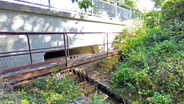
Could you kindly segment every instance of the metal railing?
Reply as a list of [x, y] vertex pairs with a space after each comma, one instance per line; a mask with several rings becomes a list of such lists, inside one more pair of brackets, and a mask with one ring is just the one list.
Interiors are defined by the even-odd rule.
[[[80, 9], [77, 3], [75, 1], [73, 4], [71, 0], [16, 0], [14, 1], [19, 1], [21, 3], [27, 3], [26, 5], [32, 4], [42, 6], [47, 7], [51, 9], [57, 9], [66, 11], [77, 12], [84, 14], [87, 14], [91, 16], [104, 17], [109, 18], [113, 18], [117, 20], [126, 20], [134, 18], [137, 18], [141, 16], [141, 12], [129, 6], [115, 0], [113, 5], [107, 2], [100, 0], [88, 0], [92, 2], [94, 7], [89, 7], [85, 13], [84, 9]], [[119, 6], [117, 4], [123, 5], [125, 8]], [[127, 8], [128, 8], [129, 9], [125, 9]], [[82, 0], [78, 0], [80, 1]]]
[[[70, 57], [69, 46], [69, 42], [68, 35], [71, 34], [106, 34], [106, 38], [106, 42], [102, 44], [94, 44], [97, 45], [105, 45], [103, 46], [107, 45], [106, 53], [108, 57], [108, 55], [109, 51], [108, 53], [109, 47], [108, 49], [108, 44], [112, 44], [113, 43], [109, 43], [108, 38], [108, 34], [119, 34], [118, 37], [118, 42], [119, 40], [119, 35], [122, 33], [128, 33], [126, 32], [48, 32], [50, 33], [46, 32], [0, 32], [0, 36], [7, 35], [5, 36], [10, 35], [25, 35], [27, 39], [28, 51], [27, 49], [19, 51], [4, 52], [0, 52], [0, 58], [15, 56], [25, 55], [29, 55], [30, 57], [30, 65], [33, 65], [33, 59], [32, 55], [38, 53], [44, 53], [49, 51], [53, 51], [54, 49], [59, 48], [63, 49], [64, 47], [65, 53], [65, 58], [66, 68], [68, 65], [68, 60]], [[64, 46], [52, 47], [42, 48], [32, 49], [32, 47], [30, 43], [30, 36], [33, 35], [63, 35]], [[105, 39], [103, 40], [101, 41], [105, 41]], [[51, 50], [48, 50], [49, 49]]]

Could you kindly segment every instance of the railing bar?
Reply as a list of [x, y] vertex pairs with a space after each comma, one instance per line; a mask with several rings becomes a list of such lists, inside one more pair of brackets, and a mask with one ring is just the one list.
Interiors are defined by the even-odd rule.
[[68, 35], [66, 33], [67, 39], [67, 45], [68, 57], [70, 57], [69, 50], [69, 46]]
[[[80, 66], [86, 64], [86, 63], [91, 63], [91, 62], [94, 62], [98, 60], [100, 60], [106, 58], [107, 56], [105, 56], [101, 58], [95, 59], [90, 61], [87, 61], [88, 62], [80, 63], [80, 64], [74, 64], [74, 65], [69, 66], [67, 68], [73, 68], [74, 67]], [[6, 73], [3, 73], [5, 70], [10, 70], [15, 68], [11, 68], [11, 69], [5, 69], [5, 70], [1, 70], [0, 73], [2, 74], [3, 73], [4, 74], [8, 73], [7, 71]], [[25, 67], [25, 66], [19, 67], [20, 70], [24, 70], [22, 68]], [[28, 65], [26, 66], [27, 68], [32, 65]], [[63, 70], [63, 68], [60, 69], [60, 71]], [[46, 62], [41, 62], [41, 63], [46, 63]], [[66, 68], [64, 68], [65, 70]], [[113, 54], [112, 54], [113, 55]], [[40, 64], [40, 63], [39, 63]], [[18, 67], [17, 67], [18, 68]], [[11, 72], [12, 72], [12, 71]]]
[[[23, 50], [23, 51], [3, 52], [3, 53], [0, 53], [0, 54], [9, 54], [9, 53], [15, 53], [15, 52], [25, 52], [30, 50]], [[49, 47], [50, 48], [32, 49], [32, 51], [35, 51], [35, 50], [52, 49], [52, 48], [60, 48], [61, 46], [58, 47]], [[25, 55], [25, 54], [29, 54], [29, 53], [24, 53], [24, 54], [15, 54], [15, 55], [5, 55], [5, 56], [0, 56], [0, 57], [7, 57], [7, 56]], [[16, 33], [16, 34], [21, 34], [22, 35], [21, 33], [23, 33], [23, 32], [17, 33], [17, 32], [0, 32], [0, 35], [2, 35], [1, 33], [6, 33], [7, 34], [7, 33]], [[47, 50], [47, 51], [31, 52], [33, 54], [33, 53], [42, 53], [42, 52], [52, 51], [52, 50]], [[92, 33], [105, 33], [105, 32], [82, 32], [82, 33], [91, 33], [92, 34]], [[113, 33], [128, 33], [129, 34], [128, 32], [113, 32]], [[103, 44], [94, 44], [94, 45], [103, 45]], [[78, 32], [72, 32], [72, 33], [78, 33]], [[67, 33], [71, 33], [71, 32], [67, 32]], [[108, 33], [112, 33], [112, 32], [108, 32]], [[45, 35], [49, 33], [45, 33]], [[92, 45], [88, 45], [88, 46], [92, 46]], [[107, 43], [104, 43], [104, 44], [107, 44]], [[69, 51], [69, 48], [68, 48], [68, 51]], [[110, 44], [109, 42], [108, 44]], [[63, 45], [62, 47], [64, 47]], [[68, 46], [68, 47], [70, 47]], [[35, 34], [35, 33], [34, 33]], [[43, 33], [42, 33], [43, 34]], [[49, 34], [50, 34], [50, 33]], [[55, 34], [56, 34], [56, 33]], [[4, 34], [3, 35], [4, 35]], [[68, 36], [68, 35], [67, 35]], [[69, 44], [68, 44], [69, 45]], [[72, 49], [72, 48], [71, 48]]]
[[49, 6], [38, 3], [35, 3], [27, 1], [18, 0], [14, 0], [20, 2], [27, 3], [27, 6], [29, 4], [41, 6], [46, 7], [47, 7]]
[[103, 41], [104, 53], [105, 51], [105, 34], [103, 37]]
[[19, 54], [10, 55], [0, 56], [0, 58], [12, 56], [25, 55], [32, 53], [30, 54], [40, 53], [44, 53], [49, 51], [40, 51], [38, 52], [32, 52]]
[[[96, 44], [88, 45], [84, 45], [85, 47], [89, 46], [100, 45], [104, 45], [104, 43], [100, 44]], [[84, 46], [81, 46], [77, 47], [70, 48], [68, 49], [80, 48], [78, 47], [82, 47]]]
[[33, 63], [32, 55], [31, 51], [31, 48], [30, 41], [28, 33], [27, 35], [28, 45], [30, 57], [31, 62], [31, 66]]
[[25, 34], [34, 35], [49, 35], [64, 34], [108, 34], [106, 33], [111, 34], [115, 34], [124, 33], [128, 33], [126, 32], [0, 32], [0, 35], [27, 35]]
[[36, 49], [32, 49], [32, 51], [41, 50], [46, 49], [50, 49], [63, 47], [65, 46], [56, 46], [58, 47], [54, 47], [42, 48]]
[[65, 35], [67, 34], [64, 34], [63, 37], [64, 38], [64, 42], [65, 54], [66, 64], [66, 68], [68, 66], [67, 57], [67, 56], [66, 44]]
[[[18, 54], [10, 55], [0, 56], [0, 58], [5, 57], [14, 56], [23, 55], [30, 54], [30, 53], [22, 53], [23, 54]], [[52, 50], [46, 50], [48, 51], [44, 51], [32, 52], [31, 53], [32, 54], [38, 53], [42, 53], [50, 51], [54, 51]], [[103, 44], [94, 44], [97, 45], [105, 45]], [[90, 46], [94, 46], [92, 45], [87, 45]], [[72, 49], [74, 48], [69, 48]], [[106, 44], [106, 43], [105, 42], [105, 44]], [[76, 48], [76, 47], [75, 46], [75, 48]]]
[[107, 57], [108, 55], [108, 32], [107, 34]]
[[[54, 6], [51, 6], [51, 2], [50, 4], [51, 0], [48, 0], [48, 4], [38, 3], [37, 1], [37, 3], [26, 1], [18, 0], [14, 0], [19, 2], [17, 3], [20, 4], [22, 5], [23, 4], [21, 3], [26, 3], [24, 4], [23, 5], [27, 5], [31, 4], [37, 6], [42, 6], [38, 8], [45, 8], [48, 9], [46, 8], [52, 9], [50, 8], [60, 10], [64, 10], [68, 12], [76, 12], [76, 10], [70, 10], [65, 8], [65, 9]], [[141, 12], [140, 11], [127, 5], [115, 0], [114, 2], [117, 2], [115, 4], [117, 3], [125, 6], [126, 7], [131, 8], [139, 12], [140, 15]], [[103, 3], [103, 4], [111, 6], [115, 6], [115, 5], [101, 0], [98, 0], [97, 3], [100, 4], [98, 3]], [[92, 13], [87, 12], [85, 13], [84, 11], [84, 15], [85, 14], [89, 14], [93, 16], [94, 15], [92, 11]], [[126, 8], [122, 7], [120, 8], [127, 10]], [[115, 17], [111, 17], [105, 16], [108, 18], [113, 18]], [[83, 12], [77, 12], [79, 13], [83, 13]], [[122, 19], [124, 16], [121, 16]], [[93, 11], [93, 10], [95, 7], [91, 10]], [[119, 7], [121, 6], [116, 6]], [[136, 14], [138, 14], [137, 12]], [[89, 11], [89, 8], [88, 9]], [[116, 12], [115, 13], [116, 15]]]
[[8, 54], [12, 53], [25, 52], [30, 50], [21, 50], [23, 51], [19, 51], [7, 52], [0, 53], [1, 54]]
[[[44, 48], [36, 49], [32, 49], [31, 51], [41, 50], [46, 49], [51, 49], [63, 47], [65, 46], [57, 46], [59, 47], [54, 47]], [[25, 52], [30, 50], [23, 50], [24, 51], [19, 51], [7, 52], [0, 53], [1, 54], [8, 54], [12, 53]], [[48, 52], [46, 51], [40, 51], [43, 52]], [[53, 50], [49, 50], [47, 51], [51, 51]]]

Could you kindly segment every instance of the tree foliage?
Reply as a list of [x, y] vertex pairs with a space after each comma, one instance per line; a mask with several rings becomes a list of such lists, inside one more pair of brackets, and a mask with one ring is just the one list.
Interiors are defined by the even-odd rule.
[[176, 26], [176, 24], [181, 24], [182, 21], [184, 21], [184, 1], [182, 0], [169, 0], [163, 4], [162, 7], [162, 24], [165, 26], [171, 25]]
[[155, 3], [155, 7], [159, 7], [158, 8], [162, 6], [162, 4], [167, 0], [153, 0]]
[[80, 9], [84, 9], [86, 13], [86, 9], [90, 7], [90, 6], [93, 7], [92, 2], [91, 2], [87, 0], [80, 1], [78, 0], [72, 0], [73, 3], [76, 2], [78, 3]]
[[125, 4], [133, 8], [136, 8], [137, 7], [136, 2], [140, 1], [138, 0], [124, 0], [124, 4]]
[[[81, 1], [77, 0], [72, 0], [73, 3], [76, 2], [78, 3], [80, 9], [84, 9], [86, 13], [86, 9], [90, 7], [93, 7], [93, 5], [91, 1], [85, 0]], [[116, 0], [118, 1], [129, 6], [133, 8], [136, 8], [137, 7], [136, 2], [141, 1], [139, 0]], [[114, 0], [102, 0], [108, 2], [112, 4], [114, 4]], [[120, 4], [119, 2], [118, 5], [118, 6], [128, 9], [129, 9], [129, 8], [125, 6]]]

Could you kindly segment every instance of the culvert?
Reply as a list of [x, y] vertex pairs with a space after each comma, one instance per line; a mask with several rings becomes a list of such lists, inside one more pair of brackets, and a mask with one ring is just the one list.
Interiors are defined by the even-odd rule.
[[[73, 58], [79, 57], [92, 54], [99, 53], [99, 47], [96, 45], [91, 45], [93, 46], [89, 46], [81, 47], [73, 48], [69, 49], [69, 55], [70, 57], [69, 56], [70, 59]], [[46, 52], [44, 56], [44, 60], [46, 61], [54, 59], [56, 59], [60, 58], [65, 57], [65, 50], [58, 50], [56, 51], [50, 51]]]

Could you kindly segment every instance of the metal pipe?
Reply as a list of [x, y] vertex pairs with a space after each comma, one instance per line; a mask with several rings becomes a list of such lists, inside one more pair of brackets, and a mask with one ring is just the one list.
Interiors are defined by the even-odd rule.
[[67, 59], [67, 55], [66, 44], [65, 35], [67, 34], [63, 34], [64, 42], [65, 54], [66, 66], [67, 68], [68, 64]]
[[16, 53], [30, 51], [28, 50], [21, 50], [23, 51], [19, 51], [7, 52], [0, 53], [1, 54], [5, 54]]
[[[35, 53], [44, 53], [49, 51], [53, 51], [53, 50], [47, 50], [47, 51], [37, 51], [37, 52], [32, 52], [32, 51], [27, 53], [20, 53], [20, 54], [11, 54], [11, 55], [4, 55], [4, 56], [0, 56], [0, 58], [3, 58], [3, 57], [18, 56], [18, 55], [26, 55], [26, 54], [30, 54], [31, 53], [31, 54], [35, 54]], [[94, 44], [94, 45], [104, 45], [104, 44]], [[93, 46], [93, 45], [87, 45], [87, 46]], [[15, 53], [16, 51], [12, 52], [11, 53]], [[19, 51], [19, 52], [24, 52], [24, 51]], [[70, 49], [73, 49], [73, 48], [70, 48]], [[110, 42], [109, 44], [111, 44]], [[29, 51], [28, 49], [27, 51]], [[107, 44], [107, 43], [104, 43]], [[61, 46], [64, 47], [64, 46]], [[75, 48], [77, 48], [75, 47]], [[6, 52], [5, 53], [6, 54]], [[9, 53], [10, 53], [10, 52]]]
[[106, 33], [110, 34], [114, 34], [125, 33], [127, 32], [0, 32], [0, 35], [27, 35], [25, 34], [34, 35], [47, 35], [50, 34], [48, 35], [62, 34], [108, 34]]
[[[105, 39], [104, 38], [104, 43], [102, 44], [94, 44], [97, 45], [103, 45], [107, 44], [107, 56], [108, 54], [108, 44], [112, 44], [108, 42], [108, 34], [113, 34], [128, 33], [129, 35], [129, 44], [130, 42], [130, 34], [127, 32], [58, 32], [60, 33], [56, 32], [51, 32], [47, 33], [43, 32], [34, 32], [36, 33], [30, 32], [0, 32], [0, 35], [26, 35], [27, 37], [28, 42], [28, 46], [29, 50], [16, 51], [10, 52], [6, 52], [0, 53], [1, 54], [9, 54], [11, 55], [4, 55], [0, 56], [0, 58], [4, 57], [13, 56], [24, 55], [29, 54], [30, 56], [31, 66], [33, 63], [33, 61], [32, 54], [37, 53], [39, 53], [51, 51], [52, 50], [40, 51], [46, 49], [51, 49], [63, 47], [65, 48], [66, 65], [66, 67], [68, 63], [67, 60], [68, 56], [70, 55], [69, 50], [70, 49], [69, 46], [68, 34], [106, 34], [107, 36], [107, 43], [105, 43]], [[47, 35], [50, 34], [50, 35], [57, 34], [63, 34], [64, 38], [64, 45], [66, 46], [53, 47], [45, 48], [31, 49], [31, 47], [29, 35]], [[66, 34], [67, 38], [66, 40], [65, 36]], [[21, 52], [19, 53], [17, 55], [17, 52]], [[11, 53], [16, 53], [14, 54], [10, 54]], [[87, 46], [91, 46], [93, 45], [89, 45]], [[28, 51], [30, 52], [25, 52]], [[32, 52], [35, 51], [37, 52]], [[67, 39], [67, 43], [66, 41]]]
[[51, 4], [50, 0], [48, 0], [49, 10], [51, 8]]
[[107, 57], [108, 55], [108, 32], [107, 34]]
[[[42, 48], [36, 49], [32, 49], [32, 51], [40, 50], [49, 49], [60, 48], [65, 46], [56, 46], [58, 47], [54, 47]], [[47, 50], [50, 51], [52, 50]]]
[[[92, 13], [92, 16], [94, 16], [94, 12], [93, 9], [95, 8], [91, 7], [92, 11], [91, 9]], [[93, 0], [91, 0], [92, 4], [93, 6], [94, 4]]]
[[130, 16], [129, 14], [130, 18], [129, 16], [130, 20], [132, 17], [132, 8], [130, 8]]
[[68, 57], [70, 57], [69, 50], [69, 46], [68, 35], [66, 33], [67, 39], [67, 45]]
[[27, 37], [28, 43], [29, 51], [31, 63], [32, 66], [33, 63], [32, 56], [30, 43], [29, 35], [27, 33]]
[[103, 41], [104, 45], [103, 44], [104, 48], [104, 53], [105, 51], [105, 34], [103, 37]]
[[115, 1], [115, 19], [117, 19], [117, 1]]
[[[49, 7], [49, 9], [53, 8], [58, 9], [62, 9], [60, 8], [59, 8], [55, 6], [56, 7], [52, 6], [51, 5], [51, 0], [48, 0], [48, 5], [47, 5], [36, 3], [31, 2], [27, 1], [20, 0], [16, 0], [16, 1], [23, 2], [36, 5]], [[122, 3], [122, 2], [116, 0], [112, 0], [116, 3], [115, 4], [118, 3], [125, 6], [125, 7], [135, 9], [135, 10], [140, 12], [141, 11], [137, 10], [136, 9], [131, 7], [127, 5]], [[110, 6], [114, 6], [114, 4], [112, 4], [111, 3], [100, 0], [96, 1], [99, 3], [97, 4], [101, 3], [105, 3], [105, 4]], [[77, 12], [77, 2], [74, 2], [74, 10], [68, 10], [72, 12]], [[94, 16], [94, 13], [93, 6], [91, 11], [93, 11], [91, 13], [87, 13], [88, 14], [92, 14], [90, 15]], [[79, 11], [79, 13], [85, 13], [86, 14], [85, 12]], [[95, 5], [93, 2], [93, 0], [91, 0], [92, 4]], [[121, 8], [128, 10], [126, 8], [122, 7]], [[99, 9], [100, 6], [97, 6], [99, 7], [95, 7]], [[121, 6], [116, 6], [119, 7]], [[116, 15], [116, 12], [115, 13]], [[116, 19], [116, 16], [115, 17]]]

